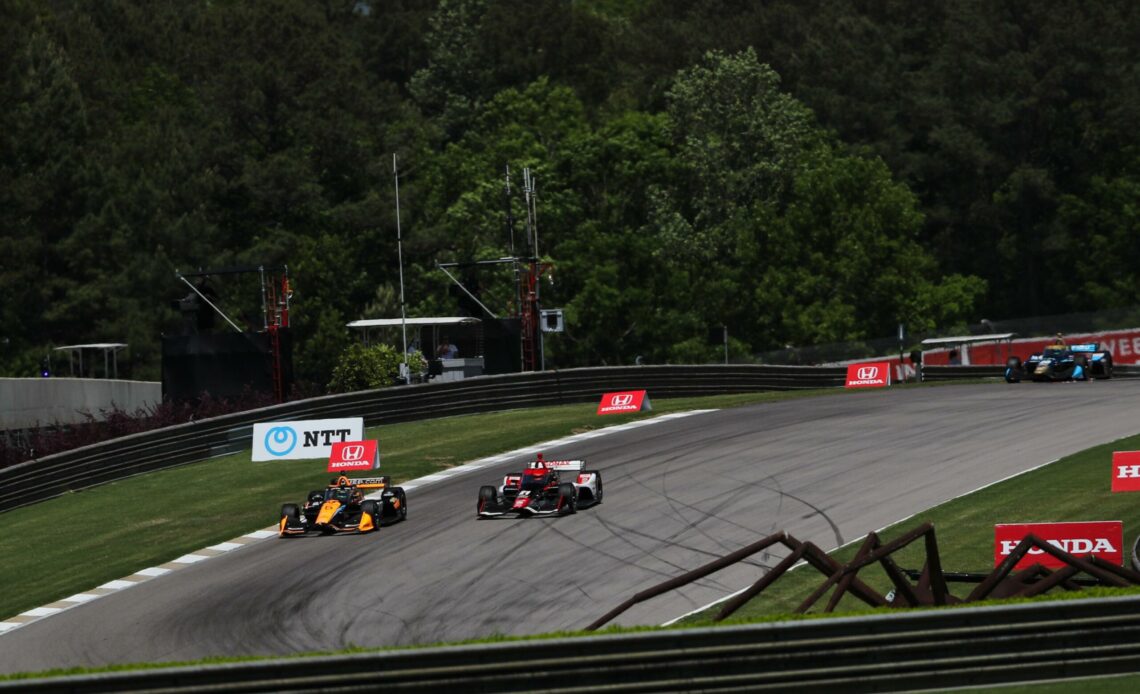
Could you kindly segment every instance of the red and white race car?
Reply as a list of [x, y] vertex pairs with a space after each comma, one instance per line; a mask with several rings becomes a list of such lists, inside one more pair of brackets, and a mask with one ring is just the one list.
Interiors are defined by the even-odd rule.
[[511, 515], [529, 517], [573, 514], [580, 508], [602, 503], [603, 491], [601, 475], [597, 470], [584, 471], [585, 460], [544, 460], [542, 454], [538, 454], [535, 460], [527, 463], [525, 469], [521, 472], [507, 474], [499, 487], [488, 485], [480, 487], [477, 511], [479, 518], [497, 517]]

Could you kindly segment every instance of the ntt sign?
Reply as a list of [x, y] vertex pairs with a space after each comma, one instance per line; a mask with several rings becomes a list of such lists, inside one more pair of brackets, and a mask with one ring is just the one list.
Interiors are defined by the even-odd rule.
[[332, 452], [332, 445], [337, 442], [360, 441], [363, 437], [363, 418], [351, 418], [257, 423], [253, 426], [252, 449], [252, 461], [305, 459], [328, 459]]
[[868, 363], [852, 364], [848, 365], [845, 388], [865, 388], [886, 387], [890, 385], [890, 364], [886, 362], [878, 362], [876, 363]]

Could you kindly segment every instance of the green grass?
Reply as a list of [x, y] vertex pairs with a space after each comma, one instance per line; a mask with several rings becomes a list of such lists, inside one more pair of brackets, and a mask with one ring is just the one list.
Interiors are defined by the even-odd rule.
[[[252, 462], [248, 451], [99, 486], [0, 514], [0, 553], [6, 565], [0, 575], [0, 620], [203, 548], [276, 523], [281, 502], [299, 502], [309, 490], [325, 486], [329, 476], [320, 460]], [[598, 417], [595, 403], [445, 418], [369, 428], [366, 436], [380, 440], [383, 473], [400, 482], [472, 460], [588, 430], [677, 411], [728, 407], [843, 391], [797, 391], [655, 401], [652, 413]]]
[[[927, 520], [934, 524], [943, 571], [987, 573], [993, 569], [993, 526], [998, 523], [1062, 521], [1123, 520], [1126, 558], [1140, 526], [1140, 506], [1135, 495], [1110, 492], [1112, 451], [1140, 448], [1140, 434], [1079, 452], [1061, 460], [943, 504], [890, 527], [879, 534], [885, 544]], [[750, 622], [766, 618], [786, 618], [824, 580], [822, 574], [806, 566], [786, 574], [723, 623]], [[922, 539], [893, 555], [899, 567], [921, 570], [925, 556]], [[859, 577], [884, 595], [892, 586], [878, 564], [860, 570]], [[835, 612], [845, 614], [865, 613], [870, 608], [854, 597], [844, 596]], [[683, 620], [689, 626], [711, 624], [719, 606]], [[840, 562], [853, 558], [863, 539], [832, 553]], [[952, 583], [948, 586], [954, 595], [964, 598], [975, 584]], [[817, 612], [826, 606], [830, 591], [812, 609]]]

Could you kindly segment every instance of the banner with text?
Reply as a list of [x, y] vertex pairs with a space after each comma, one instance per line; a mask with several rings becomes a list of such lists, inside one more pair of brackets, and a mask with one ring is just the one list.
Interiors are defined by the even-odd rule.
[[623, 413], [643, 411], [651, 411], [652, 407], [645, 390], [630, 391], [607, 393], [603, 395], [597, 410], [598, 415]]
[[363, 439], [363, 418], [352, 418], [256, 423], [253, 428], [252, 447], [252, 461], [259, 461], [291, 459], [328, 459], [332, 453], [332, 446], [334, 442], [359, 441]]
[[[1027, 535], [1032, 534], [1057, 548], [1079, 557], [1094, 555], [1117, 565], [1123, 564], [1123, 526], [1121, 521], [1097, 521], [1093, 522], [1074, 522], [1003, 524], [995, 525], [994, 561], [995, 567], [1009, 556]], [[1019, 570], [1039, 563], [1043, 566], [1053, 568], [1065, 566], [1065, 564], [1043, 550], [1033, 547], [1013, 568]]]
[[380, 465], [380, 458], [378, 440], [364, 440], [362, 441], [340, 442], [333, 443], [327, 470], [329, 472], [341, 472], [379, 469]]
[[1112, 492], [1140, 491], [1140, 451], [1118, 451], [1113, 453], [1113, 473], [1111, 485]]
[[874, 363], [868, 363], [852, 364], [848, 366], [846, 380], [846, 388], [861, 388], [884, 387], [889, 386], [891, 377], [889, 364], [885, 362], [878, 362]]

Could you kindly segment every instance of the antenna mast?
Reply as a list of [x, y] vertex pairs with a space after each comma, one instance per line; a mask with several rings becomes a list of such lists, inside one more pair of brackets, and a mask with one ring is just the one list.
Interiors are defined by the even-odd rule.
[[394, 152], [392, 158], [395, 183], [395, 193], [398, 251], [399, 277], [400, 289], [399, 298], [401, 317], [402, 337], [403, 341], [404, 373], [405, 377], [410, 377], [410, 371], [408, 365], [408, 351], [404, 289], [402, 255], [402, 236], [400, 216], [399, 189], [399, 180], [397, 156]]

